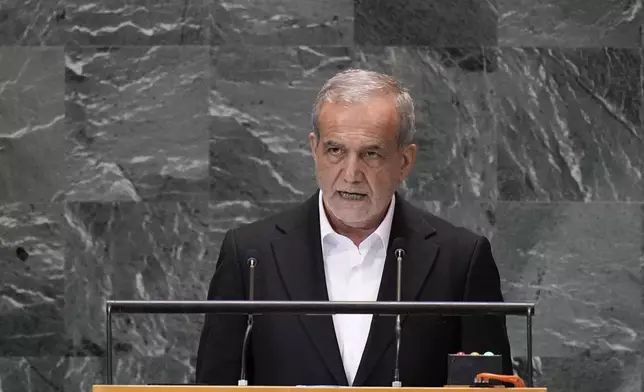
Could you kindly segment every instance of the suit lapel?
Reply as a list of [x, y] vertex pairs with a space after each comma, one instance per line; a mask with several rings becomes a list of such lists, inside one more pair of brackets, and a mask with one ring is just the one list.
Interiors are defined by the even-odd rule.
[[[402, 263], [402, 301], [412, 301], [416, 300], [422, 286], [427, 279], [438, 252], [438, 246], [434, 245], [427, 239], [434, 233], [434, 229], [427, 223], [419, 217], [412, 207], [397, 194], [395, 199], [397, 200], [384, 269], [378, 296], [378, 301], [396, 301], [396, 288], [397, 264], [391, 244], [396, 237], [402, 237], [405, 241], [406, 253]], [[353, 385], [358, 386], [363, 384], [388, 347], [393, 343], [395, 335], [395, 317], [374, 315], [365, 349]], [[403, 315], [401, 322], [405, 321], [407, 316]]]
[[[328, 301], [328, 297], [320, 239], [318, 207], [318, 192], [303, 205], [296, 215], [291, 216], [282, 223], [278, 223], [278, 230], [284, 234], [271, 242], [278, 269], [291, 301]], [[338, 385], [347, 385], [348, 383], [344, 370], [333, 323], [332, 316], [311, 316], [301, 315], [299, 318], [309, 336]]]

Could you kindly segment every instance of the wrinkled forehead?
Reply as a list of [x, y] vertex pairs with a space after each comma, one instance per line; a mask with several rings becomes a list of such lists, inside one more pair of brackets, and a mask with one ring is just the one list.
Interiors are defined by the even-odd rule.
[[323, 105], [320, 112], [319, 123], [320, 132], [322, 137], [327, 133], [340, 134], [351, 134], [355, 132], [366, 134], [373, 134], [381, 137], [388, 135], [397, 136], [400, 122], [397, 109], [394, 101], [386, 97], [378, 97], [360, 103], [336, 102], [328, 102]]

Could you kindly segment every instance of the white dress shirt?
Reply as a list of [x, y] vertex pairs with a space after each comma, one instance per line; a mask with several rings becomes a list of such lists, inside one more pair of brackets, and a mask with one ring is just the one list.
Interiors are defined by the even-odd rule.
[[[321, 242], [329, 301], [373, 301], [377, 300], [378, 293], [386, 256], [395, 204], [395, 195], [392, 199], [387, 214], [377, 229], [370, 235], [357, 247], [350, 239], [335, 232], [329, 222], [323, 207], [322, 190], [319, 194], [319, 207]], [[352, 385], [360, 363], [370, 329], [372, 315], [365, 315], [337, 314], [332, 316], [339, 348], [348, 382]]]

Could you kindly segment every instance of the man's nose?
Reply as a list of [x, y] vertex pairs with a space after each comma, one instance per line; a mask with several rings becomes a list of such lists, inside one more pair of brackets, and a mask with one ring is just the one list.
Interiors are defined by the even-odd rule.
[[351, 155], [346, 158], [345, 162], [346, 164], [344, 170], [344, 178], [345, 182], [350, 183], [357, 183], [361, 182], [364, 178], [362, 163], [358, 157], [354, 155]]

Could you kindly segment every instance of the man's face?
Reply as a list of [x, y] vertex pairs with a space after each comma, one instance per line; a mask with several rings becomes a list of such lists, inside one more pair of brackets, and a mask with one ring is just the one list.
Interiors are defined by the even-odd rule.
[[399, 116], [392, 97], [375, 97], [361, 104], [325, 103], [322, 107], [319, 118], [320, 140], [311, 132], [309, 139], [314, 159], [318, 184], [323, 192], [324, 203], [332, 221], [338, 221], [349, 227], [367, 229], [378, 225], [390, 202], [393, 194], [403, 179], [407, 178], [415, 159], [416, 145], [400, 147], [398, 142]]

